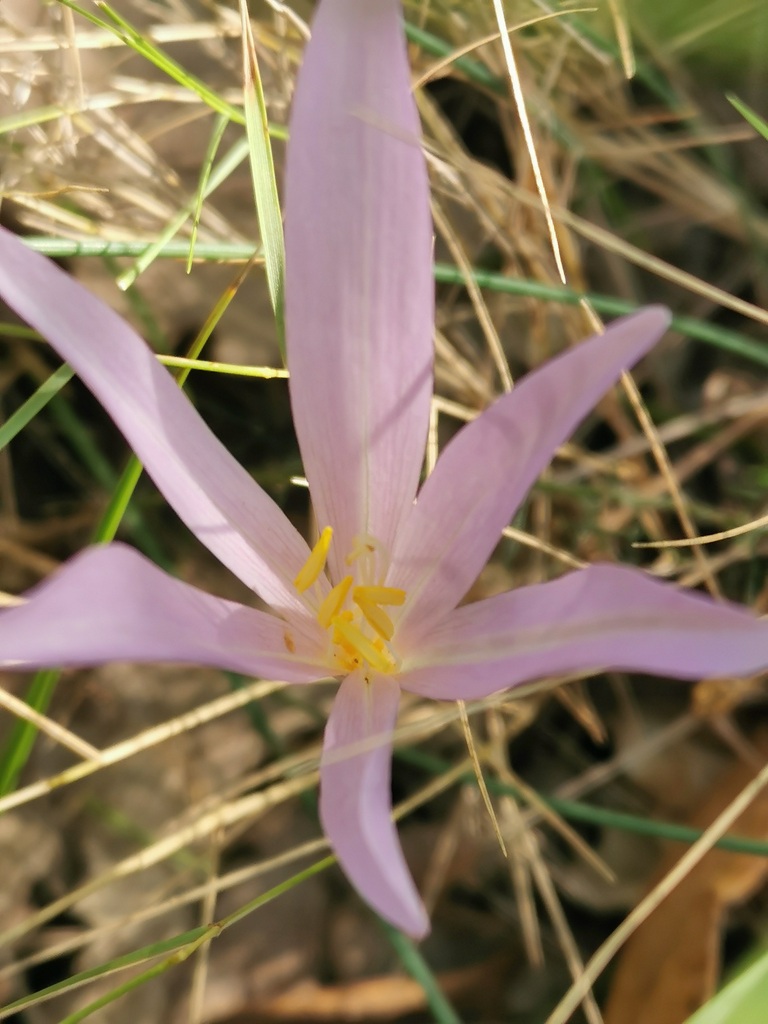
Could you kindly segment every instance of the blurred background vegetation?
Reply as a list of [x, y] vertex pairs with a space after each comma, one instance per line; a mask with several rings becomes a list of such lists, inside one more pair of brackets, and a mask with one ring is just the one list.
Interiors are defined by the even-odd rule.
[[[473, 735], [509, 857], [504, 859], [475, 781], [457, 709], [406, 701], [393, 781], [406, 853], [433, 912], [434, 932], [420, 953], [379, 927], [335, 868], [328, 867], [313, 804], [318, 745], [333, 686], [290, 689], [195, 669], [109, 666], [53, 678], [3, 677], [2, 688], [116, 760], [98, 771], [49, 733], [36, 738], [12, 709], [0, 710], [0, 999], [15, 1024], [76, 1020], [169, 1022], [424, 1020], [563, 1024], [560, 1001], [587, 961], [686, 847], [739, 793], [766, 760], [764, 680], [709, 680], [692, 687], [618, 674], [544, 682], [470, 710]], [[649, 301], [666, 301], [677, 318], [666, 340], [635, 372], [641, 420], [626, 389], [616, 388], [560, 453], [508, 531], [473, 597], [548, 578], [584, 561], [624, 561], [768, 612], [768, 548], [764, 528], [768, 441], [768, 144], [758, 129], [768, 118], [768, 12], [764, 0], [511, 2], [504, 8], [525, 108], [517, 102], [492, 0], [411, 0], [405, 5], [413, 71], [433, 189], [438, 291], [434, 441], [437, 447], [520, 375], [592, 331], [594, 312], [606, 319]], [[281, 369], [278, 335], [266, 288], [243, 117], [240, 15], [234, 0], [115, 0], [112, 4], [3, 0], [0, 15], [0, 216], [131, 319], [160, 355], [223, 361], [228, 373], [194, 371], [185, 387], [209, 424], [305, 531], [312, 528], [283, 378], [243, 376], [243, 368]], [[93, 399], [61, 369], [51, 350], [5, 314], [0, 325], [0, 586], [8, 602], [93, 539], [119, 535], [180, 576], [227, 596], [248, 597], [177, 524]], [[661, 917], [651, 914], [570, 1020], [612, 1024], [682, 1024], [746, 958], [761, 963], [768, 926], [765, 889], [768, 800], [759, 796], [731, 830], [752, 840], [751, 853], [718, 850], [687, 876]], [[279, 182], [291, 95], [312, 6], [249, 5]], [[735, 530], [714, 546], [649, 549], [633, 544]], [[208, 922], [238, 915], [254, 901], [253, 912], [206, 945]], [[695, 1024], [746, 1024], [740, 1008]], [[730, 104], [731, 93], [757, 112], [757, 130]], [[63, 993], [45, 1002], [39, 994], [57, 982]], [[549, 204], [558, 254], [543, 210]]]

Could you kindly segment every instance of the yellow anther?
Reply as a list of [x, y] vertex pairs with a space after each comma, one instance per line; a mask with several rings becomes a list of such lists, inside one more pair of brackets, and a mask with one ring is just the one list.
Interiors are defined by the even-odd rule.
[[400, 606], [404, 604], [406, 599], [406, 591], [400, 588], [374, 585], [356, 586], [353, 593], [353, 600], [358, 603], [361, 599], [366, 602], [390, 606]]
[[374, 669], [384, 673], [390, 673], [395, 666], [389, 657], [375, 646], [356, 626], [341, 615], [334, 622], [335, 632], [344, 643], [345, 650], [351, 650]]
[[[400, 663], [388, 646], [395, 633], [395, 625], [386, 608], [405, 605], [406, 595], [404, 590], [374, 582], [355, 585], [355, 579], [367, 581], [385, 580], [389, 561], [386, 550], [375, 537], [364, 535], [354, 539], [347, 563], [356, 567], [322, 597], [316, 591], [309, 603], [318, 626], [329, 634], [327, 655], [334, 675], [356, 671], [390, 673], [397, 671]], [[333, 528], [325, 526], [294, 582], [296, 589], [302, 594], [315, 584], [324, 571], [333, 537]], [[295, 646], [294, 638], [286, 633], [284, 640], [287, 651], [292, 651]]]
[[307, 560], [295, 579], [293, 584], [300, 593], [304, 593], [318, 578], [324, 569], [333, 534], [332, 528], [328, 526], [323, 529]]
[[386, 640], [390, 640], [394, 633], [394, 626], [389, 616], [378, 604], [368, 601], [364, 596], [357, 593], [357, 591], [365, 588], [355, 588], [355, 595], [354, 600], [368, 623], [378, 634]]
[[326, 629], [330, 626], [333, 619], [340, 613], [353, 582], [353, 576], [347, 575], [332, 589], [323, 601], [317, 613], [317, 619], [322, 628]]

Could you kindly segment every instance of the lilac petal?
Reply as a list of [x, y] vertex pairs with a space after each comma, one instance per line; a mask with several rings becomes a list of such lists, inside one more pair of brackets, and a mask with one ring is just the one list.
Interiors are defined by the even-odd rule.
[[11, 233], [0, 228], [0, 295], [18, 314], [46, 338], [100, 400], [147, 469], [154, 482], [183, 521], [228, 568], [276, 608], [301, 608], [300, 601], [291, 582], [308, 556], [307, 545], [282, 512], [213, 435], [188, 400], [135, 332], [114, 312], [47, 259], [29, 249]]
[[669, 312], [659, 307], [651, 307], [613, 323], [604, 334], [578, 345], [527, 376], [511, 393], [502, 397], [465, 428], [446, 446], [399, 535], [393, 556], [389, 582], [407, 591], [408, 599], [400, 621], [398, 643], [407, 641], [407, 634], [435, 623], [462, 598], [477, 577], [523, 498], [556, 450], [624, 369], [632, 364], [658, 340], [669, 323]]
[[423, 639], [421, 649], [406, 661], [400, 685], [419, 694], [440, 699], [479, 698], [510, 686], [555, 674], [602, 668], [641, 672], [686, 679], [724, 675], [747, 676], [768, 669], [768, 620], [760, 620], [736, 604], [722, 603], [656, 580], [639, 570], [611, 565], [595, 565], [546, 583], [523, 588], [455, 609]]
[[[164, 573], [134, 550], [120, 543], [88, 550], [69, 561], [49, 579], [26, 594], [27, 602], [0, 612], [0, 665], [6, 668], [75, 667], [119, 660], [139, 662], [160, 661], [200, 663], [244, 673], [299, 682], [313, 681], [327, 674], [320, 659], [323, 646], [307, 632], [304, 636], [277, 617], [205, 593]], [[285, 633], [290, 629], [289, 643], [296, 650], [288, 653]]]
[[365, 900], [386, 920], [415, 938], [422, 938], [429, 930], [428, 918], [408, 870], [391, 816], [391, 796], [390, 791], [392, 734], [396, 721], [400, 687], [391, 679], [380, 675], [368, 682], [356, 673], [343, 680], [327, 723], [321, 766], [320, 814], [323, 828], [346, 874]]
[[420, 124], [412, 95], [399, 0], [321, 0], [294, 96], [286, 173], [286, 321], [293, 414], [318, 525], [335, 527], [329, 565], [335, 581], [344, 575], [343, 560], [356, 536], [373, 535], [390, 551], [398, 525], [414, 498], [423, 459], [431, 395], [434, 286], [432, 276], [432, 234], [426, 166], [420, 147]]

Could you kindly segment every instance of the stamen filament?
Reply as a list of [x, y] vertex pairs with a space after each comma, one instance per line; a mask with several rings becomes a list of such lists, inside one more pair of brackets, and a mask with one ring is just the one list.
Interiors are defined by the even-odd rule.
[[[307, 604], [319, 627], [328, 633], [327, 655], [334, 674], [339, 675], [357, 671], [391, 674], [399, 670], [400, 662], [389, 646], [394, 637], [396, 626], [386, 608], [402, 606], [406, 600], [406, 592], [400, 588], [382, 585], [388, 572], [389, 560], [385, 549], [375, 537], [364, 535], [354, 539], [351, 551], [346, 560], [349, 565], [355, 565], [354, 571], [346, 575], [322, 596], [315, 591], [312, 599]], [[301, 595], [315, 584], [325, 569], [333, 536], [332, 527], [325, 526], [293, 583]], [[292, 650], [293, 640], [286, 632], [285, 646]], [[356, 580], [370, 581], [355, 585]]]
[[352, 623], [338, 616], [334, 623], [336, 633], [366, 661], [375, 669], [383, 673], [388, 673], [392, 671], [392, 662], [367, 639], [361, 631]]
[[353, 540], [353, 547], [345, 559], [346, 564], [351, 566], [359, 559], [371, 555], [376, 549], [375, 545], [366, 537], [355, 537]]
[[322, 628], [327, 629], [331, 624], [334, 618], [339, 614], [353, 583], [352, 575], [347, 575], [334, 587], [322, 602], [317, 613], [317, 619]]
[[303, 593], [314, 584], [324, 569], [332, 538], [333, 530], [328, 526], [323, 529], [306, 562], [294, 580], [294, 585], [299, 593]]

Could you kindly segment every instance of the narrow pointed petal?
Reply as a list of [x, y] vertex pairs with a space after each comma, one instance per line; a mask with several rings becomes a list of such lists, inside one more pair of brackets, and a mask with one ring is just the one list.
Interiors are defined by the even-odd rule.
[[428, 918], [407, 867], [391, 815], [391, 795], [390, 791], [392, 734], [396, 720], [400, 688], [388, 677], [376, 677], [369, 684], [357, 673], [342, 681], [327, 724], [321, 767], [320, 814], [322, 824], [342, 867], [363, 898], [385, 919], [409, 935], [421, 939], [429, 929]]
[[300, 603], [291, 582], [308, 555], [306, 544], [281, 511], [216, 438], [140, 337], [115, 313], [52, 262], [31, 250], [12, 234], [0, 228], [0, 296], [22, 318], [44, 336], [76, 372], [108, 411], [160, 490], [183, 521], [228, 568], [276, 608], [300, 608]]
[[667, 310], [651, 307], [613, 323], [604, 334], [578, 345], [525, 377], [511, 393], [500, 398], [447, 445], [430, 477], [425, 482], [395, 545], [389, 582], [406, 590], [409, 598], [401, 620], [399, 640], [406, 642], [406, 635], [437, 621], [463, 597], [476, 578], [529, 489], [553, 455], [615, 379], [657, 342], [670, 322]]
[[516, 684], [562, 673], [607, 668], [688, 679], [725, 675], [746, 676], [768, 669], [768, 620], [761, 620], [737, 605], [719, 602], [656, 580], [639, 570], [611, 565], [595, 565], [543, 584], [526, 587], [454, 610], [424, 639], [418, 653], [407, 663], [399, 682], [405, 688], [426, 696], [447, 699], [482, 697]]
[[289, 640], [294, 652], [287, 651], [285, 635], [289, 627], [279, 618], [203, 592], [165, 574], [136, 551], [121, 544], [90, 549], [72, 559], [55, 574], [25, 595], [27, 602], [0, 612], [0, 666], [9, 669], [86, 666], [111, 661], [200, 663], [243, 673], [300, 682], [311, 681], [326, 675], [318, 656], [322, 651], [307, 638], [299, 639], [294, 628]]
[[286, 167], [286, 323], [293, 415], [318, 523], [335, 527], [330, 563], [335, 582], [345, 574], [340, 565], [356, 535], [373, 534], [390, 551], [396, 529], [415, 496], [425, 445], [432, 380], [433, 295], [432, 234], [426, 166], [420, 147], [420, 125], [411, 91], [399, 0], [321, 0], [295, 91]]

